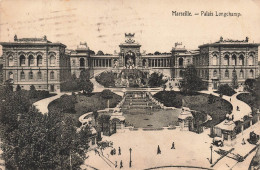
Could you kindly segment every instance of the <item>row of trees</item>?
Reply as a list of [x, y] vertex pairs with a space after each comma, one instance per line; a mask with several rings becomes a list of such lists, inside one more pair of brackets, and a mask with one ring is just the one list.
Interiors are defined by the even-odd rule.
[[0, 136], [2, 143], [3, 157], [5, 161], [7, 170], [8, 169], [79, 169], [85, 158], [85, 152], [88, 147], [87, 143], [88, 138], [91, 134], [89, 128], [87, 127], [78, 133], [74, 122], [72, 118], [57, 111], [49, 112], [47, 116], [40, 113], [33, 106], [32, 108], [28, 98], [16, 92], [12, 92], [4, 87], [1, 89], [0, 104], [0, 128], [1, 126]]
[[61, 91], [78, 91], [82, 90], [84, 94], [92, 92], [94, 87], [92, 82], [90, 80], [90, 75], [89, 70], [82, 70], [80, 73], [80, 75], [78, 79], [74, 73], [66, 82], [65, 82], [61, 84]]

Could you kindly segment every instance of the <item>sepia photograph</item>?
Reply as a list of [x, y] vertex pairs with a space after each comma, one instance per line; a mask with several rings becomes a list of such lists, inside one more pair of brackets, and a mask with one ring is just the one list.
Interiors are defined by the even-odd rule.
[[151, 170], [260, 170], [260, 59], [259, 55], [260, 45], [260, 0], [108, 0], [0, 0], [0, 170]]

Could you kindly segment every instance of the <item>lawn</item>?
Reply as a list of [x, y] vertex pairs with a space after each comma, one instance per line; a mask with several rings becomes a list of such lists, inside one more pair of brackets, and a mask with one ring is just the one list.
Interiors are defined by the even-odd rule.
[[190, 108], [190, 109], [210, 115], [213, 119], [204, 124], [205, 126], [209, 127], [213, 125], [215, 125], [219, 123], [225, 119], [226, 114], [231, 113], [232, 109], [232, 105], [230, 103], [219, 97], [213, 96], [213, 101], [215, 101], [210, 104], [209, 102], [208, 104], [208, 96], [210, 96], [206, 94], [202, 94], [198, 93], [193, 95], [187, 95], [180, 93], [182, 92], [166, 91], [162, 91], [155, 94], [154, 97], [166, 105], [164, 106], [181, 108], [182, 106]]
[[[79, 116], [85, 113], [104, 109], [107, 107], [107, 99], [105, 99], [101, 97], [101, 93], [92, 93], [90, 94], [85, 94], [87, 95], [82, 94], [78, 94], [74, 96], [72, 95], [62, 96], [61, 98], [57, 99], [50, 103], [48, 107], [50, 111], [54, 110], [58, 110], [63, 112], [64, 113], [74, 114], [78, 116]], [[118, 95], [113, 93], [113, 95], [111, 99], [109, 99], [109, 107], [112, 108], [116, 106], [122, 99], [122, 97]]]
[[169, 125], [176, 125], [176, 123], [178, 120], [178, 116], [181, 110], [179, 109], [175, 109], [177, 110], [163, 110], [150, 112], [146, 114], [147, 113], [141, 114], [124, 114], [124, 117], [125, 115], [127, 125], [132, 125], [137, 128], [157, 128], [166, 127]]

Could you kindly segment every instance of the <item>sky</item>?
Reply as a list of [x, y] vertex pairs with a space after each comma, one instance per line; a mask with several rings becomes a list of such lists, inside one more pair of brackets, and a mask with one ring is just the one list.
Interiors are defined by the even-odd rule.
[[[142, 45], [141, 52], [152, 53], [156, 51], [165, 52], [170, 52], [176, 42], [181, 42], [188, 49], [197, 49], [199, 45], [212, 42], [218, 41], [221, 35], [225, 39], [244, 40], [247, 35], [250, 42], [260, 43], [260, 0], [212, 0], [208, 1], [204, 0], [115, 0], [101, 0], [97, 1], [91, 0], [0, 0], [0, 41], [8, 42], [13, 40], [15, 33], [19, 38], [36, 37], [42, 37], [46, 35], [48, 40], [65, 44], [70, 49], [75, 49], [80, 42], [86, 42], [90, 48], [95, 51], [101, 50], [105, 53], [114, 53], [115, 50], [119, 51], [119, 44], [125, 41], [124, 33], [135, 33], [135, 40]], [[230, 12], [241, 13], [241, 17], [201, 16], [201, 11], [224, 12]], [[190, 11], [194, 16], [172, 16], [172, 11], [179, 11], [177, 12]], [[196, 17], [194, 13], [200, 13]]]

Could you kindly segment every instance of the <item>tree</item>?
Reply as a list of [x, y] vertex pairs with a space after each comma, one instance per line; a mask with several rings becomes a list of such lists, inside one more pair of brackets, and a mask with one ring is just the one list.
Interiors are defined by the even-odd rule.
[[250, 91], [248, 92], [253, 92], [253, 91], [255, 88], [256, 83], [256, 79], [246, 79], [245, 82], [245, 90]]
[[153, 72], [149, 78], [148, 85], [151, 87], [159, 87], [166, 83], [168, 80], [166, 79], [165, 81], [163, 78], [163, 74], [158, 73], [154, 72], [154, 74]]
[[157, 51], [153, 54], [156, 55], [160, 55], [161, 53]]
[[16, 88], [16, 91], [21, 91], [21, 88], [19, 84], [18, 84]]
[[185, 70], [183, 79], [180, 84], [180, 89], [183, 93], [187, 94], [191, 94], [197, 91], [204, 89], [204, 84], [200, 77], [198, 77], [196, 68], [192, 65], [188, 65], [190, 66], [187, 66], [186, 70]]
[[238, 87], [238, 83], [236, 70], [234, 69], [232, 73], [232, 87], [233, 89], [237, 89]]
[[111, 71], [109, 72], [103, 72], [99, 75], [95, 77], [96, 81], [105, 87], [115, 87], [115, 76], [113, 72]]
[[102, 91], [101, 94], [102, 98], [107, 99], [107, 106], [109, 109], [109, 99], [113, 98], [113, 92], [109, 91], [111, 90], [106, 89]]
[[227, 84], [221, 84], [220, 86], [219, 84], [218, 91], [219, 93], [223, 95], [231, 96], [236, 93], [233, 89], [234, 88], [232, 88]]
[[30, 98], [36, 98], [37, 96], [37, 92], [34, 85], [31, 85], [30, 88], [29, 94]]
[[103, 51], [99, 50], [97, 53], [97, 55], [104, 55]]
[[88, 80], [84, 81], [81, 81], [79, 85], [80, 90], [82, 90], [85, 95], [87, 93], [85, 92], [90, 93], [92, 92], [94, 87], [92, 82]]
[[80, 83], [82, 81], [86, 81], [90, 80], [90, 74], [89, 70], [84, 69], [80, 72], [79, 79]]

